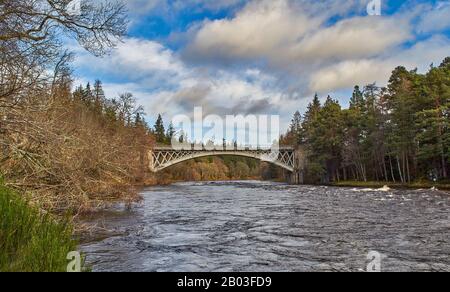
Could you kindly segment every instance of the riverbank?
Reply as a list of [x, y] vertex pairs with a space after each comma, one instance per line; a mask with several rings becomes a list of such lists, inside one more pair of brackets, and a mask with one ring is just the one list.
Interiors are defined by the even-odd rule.
[[397, 183], [387, 182], [372, 182], [350, 181], [343, 181], [337, 182], [332, 184], [332, 186], [341, 187], [350, 187], [373, 188], [382, 188], [386, 186], [393, 189], [428, 189], [435, 188], [439, 190], [443, 190], [450, 191], [450, 182], [430, 183], [432, 182], [415, 182], [408, 184]]
[[44, 215], [37, 207], [31, 205], [15, 192], [4, 186], [0, 180], [0, 272], [63, 272], [67, 270], [67, 256], [69, 252], [77, 250], [77, 242], [73, 239], [71, 223], [63, 222], [48, 214]]

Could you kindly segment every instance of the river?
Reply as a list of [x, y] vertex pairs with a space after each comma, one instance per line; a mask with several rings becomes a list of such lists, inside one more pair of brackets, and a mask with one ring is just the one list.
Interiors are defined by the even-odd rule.
[[407, 190], [383, 191], [376, 190], [311, 186], [294, 186], [268, 182], [248, 181], [242, 182], [180, 183], [167, 186], [146, 188], [142, 193], [143, 201], [131, 207], [117, 206], [84, 221], [90, 224], [96, 223], [99, 228], [95, 233], [95, 237], [85, 241], [80, 248], [86, 256], [87, 264], [95, 271], [223, 272], [306, 271], [365, 271], [369, 261], [366, 256], [372, 251], [381, 254], [381, 271], [450, 271], [450, 197], [448, 193], [429, 190]]

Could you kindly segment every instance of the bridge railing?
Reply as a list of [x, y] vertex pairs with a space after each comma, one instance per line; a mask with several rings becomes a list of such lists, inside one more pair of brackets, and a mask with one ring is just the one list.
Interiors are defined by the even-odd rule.
[[[197, 145], [185, 148], [175, 148], [171, 146], [157, 146], [152, 149], [154, 151], [219, 151], [224, 152], [224, 151], [228, 152], [239, 151], [268, 151], [273, 149], [269, 147], [235, 147], [231, 149], [229, 149], [229, 147], [224, 148], [226, 147], [217, 146], [212, 148], [208, 147], [204, 147]], [[295, 150], [295, 148], [290, 146], [283, 146], [278, 148], [278, 150], [283, 151]]]

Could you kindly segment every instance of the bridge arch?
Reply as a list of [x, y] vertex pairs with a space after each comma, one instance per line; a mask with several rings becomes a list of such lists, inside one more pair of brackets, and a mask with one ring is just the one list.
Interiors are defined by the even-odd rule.
[[191, 160], [199, 158], [217, 156], [237, 156], [256, 159], [257, 160], [270, 163], [282, 168], [292, 173], [295, 172], [295, 151], [290, 148], [281, 149], [275, 154], [270, 150], [231, 150], [233, 151], [225, 150], [184, 150], [162, 149], [157, 148], [149, 152], [150, 164], [150, 170], [155, 173], [159, 172], [178, 164]]

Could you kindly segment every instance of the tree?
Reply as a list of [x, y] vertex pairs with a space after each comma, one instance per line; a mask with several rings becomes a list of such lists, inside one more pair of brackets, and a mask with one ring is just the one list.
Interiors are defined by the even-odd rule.
[[[450, 154], [450, 57], [448, 57], [437, 67], [432, 65], [426, 74], [419, 74], [417, 69], [409, 71], [404, 67], [398, 67], [393, 70], [387, 88], [380, 88], [373, 84], [368, 84], [362, 89], [356, 85], [350, 98], [350, 108], [342, 110], [338, 102], [329, 97], [322, 106], [317, 95], [309, 105], [301, 123], [302, 141], [307, 153], [306, 177], [311, 182], [326, 182], [337, 179], [342, 175], [345, 179], [387, 181], [406, 183], [429, 176], [431, 172], [435, 178], [448, 178]], [[281, 138], [286, 143], [294, 144], [294, 133], [297, 129], [299, 114], [296, 113], [287, 134]]]
[[444, 70], [444, 71], [448, 73], [448, 71], [450, 68], [450, 57], [446, 57], [442, 62], [440, 66], [439, 67], [439, 68]]
[[169, 145], [172, 141], [172, 140], [176, 133], [175, 129], [172, 122], [169, 125], [168, 130], [167, 128], [166, 136], [167, 142]]
[[136, 100], [133, 95], [133, 94], [126, 92], [127, 93], [120, 94], [117, 100], [116, 100], [119, 119], [120, 121], [129, 126], [132, 125], [133, 120], [135, 120], [136, 115], [139, 114], [142, 118], [145, 114], [144, 109], [142, 106], [136, 106]]
[[359, 108], [357, 109], [363, 110], [365, 105], [365, 101], [364, 99], [363, 92], [361, 91], [359, 86], [355, 86], [354, 89], [352, 96], [352, 97], [350, 100], [350, 109], [355, 108]]
[[[148, 152], [153, 142], [147, 131], [119, 120], [119, 113], [123, 115], [125, 107], [122, 99], [106, 100], [97, 113], [93, 107], [102, 97], [100, 86], [80, 86], [71, 94], [72, 82], [70, 66], [71, 54], [64, 49], [63, 45], [72, 38], [79, 42], [85, 49], [96, 55], [107, 53], [124, 34], [126, 29], [125, 4], [115, 1], [82, 1], [81, 10], [74, 14], [67, 10], [73, 0], [0, 0], [0, 168], [9, 185], [24, 192], [30, 192], [31, 200], [47, 211], [55, 211], [61, 214], [70, 209], [70, 214], [88, 210], [107, 198], [130, 199], [136, 198], [130, 186], [138, 182], [148, 168]], [[128, 113], [137, 113], [139, 108], [133, 103]]]
[[417, 120], [416, 124], [418, 128], [416, 138], [419, 144], [418, 153], [418, 158], [423, 164], [427, 164], [430, 168], [430, 161], [434, 161], [434, 164], [441, 164], [436, 168], [440, 168], [440, 175], [444, 178], [448, 178], [447, 167], [447, 162], [449, 154], [450, 128], [450, 121], [448, 114], [450, 107], [450, 77], [448, 69], [450, 65], [445, 63], [449, 61], [446, 58], [439, 68], [431, 68], [423, 80], [422, 93], [422, 98], [425, 102], [420, 111], [416, 114]]
[[92, 92], [90, 83], [88, 82], [85, 89], [84, 89], [82, 97], [82, 101], [84, 102], [87, 107], [92, 107], [94, 97], [93, 96], [93, 92]]
[[290, 132], [293, 136], [294, 141], [292, 142], [296, 145], [300, 145], [302, 142], [302, 117], [299, 111], [296, 111], [292, 120], [290, 127]]
[[382, 178], [387, 181], [388, 179], [388, 175], [386, 161], [385, 132], [385, 124], [386, 120], [383, 116], [383, 104], [381, 100], [381, 95], [382, 89], [376, 86], [376, 84], [369, 84], [364, 87], [363, 94], [364, 94], [365, 110], [364, 115], [365, 119], [364, 126], [365, 138], [363, 142], [363, 147], [364, 155], [366, 158], [366, 163], [371, 171], [373, 176], [378, 181]]
[[166, 134], [163, 120], [161, 114], [159, 114], [154, 127], [154, 133], [156, 138], [156, 142], [159, 143], [166, 143]]
[[408, 71], [403, 67], [397, 67], [393, 72], [388, 85], [388, 89], [387, 100], [389, 112], [389, 118], [390, 124], [388, 128], [388, 132], [387, 140], [388, 146], [393, 156], [396, 157], [398, 172], [400, 179], [403, 183], [411, 182], [413, 176], [412, 171], [415, 162], [416, 140], [415, 115], [418, 109], [417, 106], [418, 99], [416, 95], [416, 86], [418, 78], [416, 70], [412, 71]]
[[93, 94], [94, 102], [94, 110], [99, 114], [101, 114], [103, 106], [104, 103], [106, 99], [104, 90], [103, 89], [102, 83], [100, 80], [96, 80], [94, 84]]
[[339, 176], [337, 172], [340, 166], [340, 159], [343, 136], [343, 117], [341, 107], [338, 101], [334, 100], [329, 96], [328, 96], [326, 101], [318, 116], [317, 120], [314, 124], [315, 128], [312, 139], [313, 147], [315, 153], [313, 157], [315, 156], [318, 163], [322, 164], [327, 171], [328, 176], [325, 181], [333, 180], [334, 181], [339, 179]]
[[315, 94], [312, 103], [309, 104], [303, 120], [302, 127], [304, 139], [307, 144], [308, 140], [308, 136], [309, 138], [311, 135], [311, 131], [313, 130], [312, 126], [315, 121], [316, 120], [321, 109], [321, 104], [318, 95], [319, 94]]
[[241, 161], [237, 161], [237, 162], [233, 171], [233, 175], [232, 176], [237, 179], [243, 179], [247, 178], [250, 174], [250, 168], [245, 162]]
[[145, 128], [143, 129], [147, 130], [147, 127], [145, 119], [142, 114], [138, 112], [135, 116], [134, 127], [139, 128]]
[[84, 89], [82, 85], [81, 85], [77, 87], [73, 93], [73, 99], [77, 101], [80, 101], [80, 103], [83, 99], [84, 93]]
[[80, 7], [80, 11], [70, 12], [70, 8], [74, 1], [72, 0], [37, 0], [33, 1], [25, 0], [4, 0], [0, 2], [0, 26], [2, 30], [0, 37], [0, 41], [6, 42], [15, 41], [20, 41], [24, 43], [31, 43], [42, 44], [47, 41], [55, 41], [59, 34], [73, 35], [87, 50], [96, 55], [102, 55], [113, 45], [115, 40], [122, 37], [125, 33], [127, 24], [125, 17], [126, 8], [124, 4], [119, 2], [108, 2], [102, 1], [95, 3], [88, 1], [84, 1]]
[[55, 73], [66, 71], [67, 66], [59, 66], [65, 64], [70, 54], [64, 51], [61, 36], [68, 36], [74, 38], [88, 51], [97, 56], [107, 53], [110, 48], [125, 35], [127, 25], [125, 4], [118, 2], [98, 1], [84, 1], [79, 12], [75, 13], [69, 13], [69, 8], [75, 0], [1, 0], [0, 5], [0, 72], [2, 72], [0, 80], [0, 107], [6, 107], [10, 108], [25, 100], [31, 90], [35, 92], [45, 90], [42, 85], [55, 77]]

